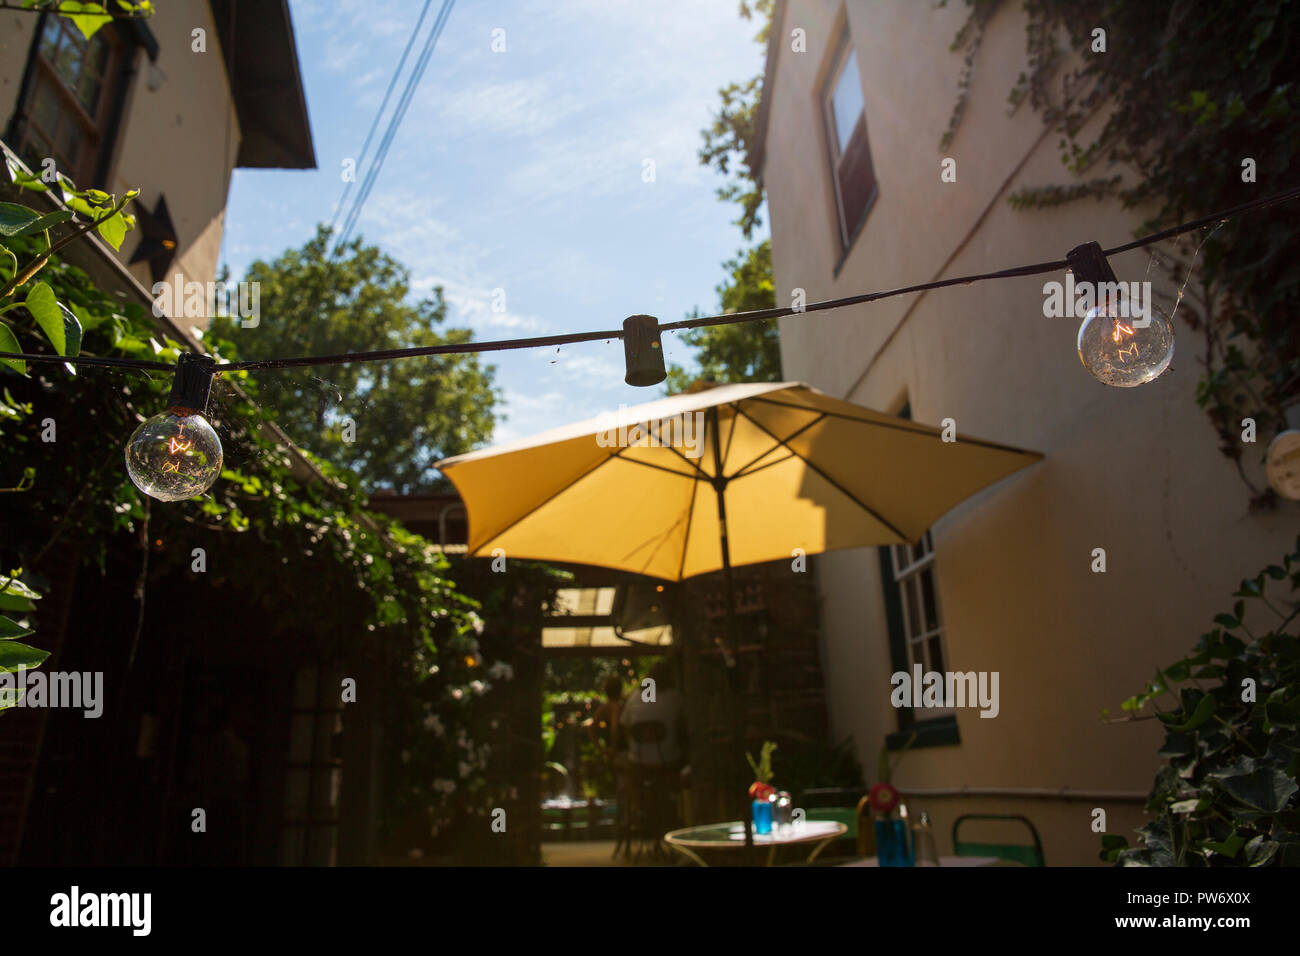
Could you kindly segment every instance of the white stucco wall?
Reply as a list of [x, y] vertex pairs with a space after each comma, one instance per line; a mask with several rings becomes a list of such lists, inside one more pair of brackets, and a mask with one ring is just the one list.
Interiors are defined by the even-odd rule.
[[[895, 782], [907, 788], [988, 787], [1147, 791], [1157, 767], [1160, 730], [1152, 723], [1106, 725], [1097, 716], [1138, 690], [1154, 669], [1188, 652], [1243, 578], [1275, 559], [1294, 539], [1300, 514], [1293, 503], [1270, 515], [1248, 515], [1246, 490], [1194, 399], [1197, 339], [1181, 320], [1172, 370], [1139, 389], [1111, 389], [1090, 378], [1075, 354], [1076, 320], [1043, 318], [1043, 283], [1063, 274], [966, 286], [781, 321], [784, 375], [877, 410], [895, 411], [906, 397], [916, 420], [934, 424], [951, 416], [962, 433], [1042, 451], [1047, 458], [952, 510], [932, 531], [949, 669], [1000, 672], [1001, 714], [994, 720], [959, 711], [960, 745], [917, 749], [906, 756]], [[1065, 182], [1056, 139], [1027, 105], [1008, 116], [1007, 95], [1025, 64], [1023, 11], [1009, 3], [994, 17], [978, 54], [969, 104], [956, 138], [942, 154], [937, 147], [954, 105], [962, 56], [948, 49], [968, 9], [902, 0], [791, 0], [786, 14], [771, 101], [764, 165], [779, 302], [801, 287], [811, 301], [1058, 258], [1089, 239], [1111, 246], [1131, 239], [1141, 217], [1092, 200], [1049, 211], [1014, 212], [1005, 197], [1019, 186]], [[882, 737], [898, 727], [889, 699], [890, 664], [878, 559], [873, 549], [829, 554], [817, 560], [823, 603], [824, 651], [833, 734], [854, 735], [864, 767], [873, 768]], [[817, 94], [843, 22], [857, 51], [879, 198], [837, 277], [840, 248]], [[933, 798], [927, 801], [942, 837], [959, 811], [1024, 812], [1042, 829], [1049, 863], [1096, 863], [1097, 837], [1089, 828], [1093, 804]], [[1140, 250], [1111, 260], [1121, 281], [1146, 278], [1149, 256]], [[1108, 805], [1111, 832], [1128, 832], [1141, 818], [1136, 805]], [[1108, 573], [1091, 573], [1091, 551], [1106, 548]], [[957, 182], [939, 181], [944, 157], [957, 160]], [[791, 53], [790, 33], [806, 30], [807, 53]]]
[[[133, 187], [143, 190], [136, 202], [152, 212], [160, 195], [165, 195], [179, 245], [170, 273], [181, 272], [187, 281], [207, 282], [215, 276], [224, 224], [226, 196], [240, 141], [240, 132], [209, 4], [204, 0], [179, 0], [159, 5], [147, 24], [159, 43], [158, 61], [152, 63], [143, 47], [132, 48], [133, 65], [106, 183], [77, 183], [83, 187], [99, 187], [120, 195]], [[0, 114], [4, 123], [15, 111], [38, 17], [32, 13], [0, 11]], [[140, 232], [128, 235], [117, 257], [126, 264], [140, 241]], [[147, 262], [128, 266], [132, 274], [147, 288], [153, 284]], [[206, 51], [194, 52], [191, 32], [198, 27], [206, 30]], [[187, 325], [207, 326], [208, 318], [178, 318]]]

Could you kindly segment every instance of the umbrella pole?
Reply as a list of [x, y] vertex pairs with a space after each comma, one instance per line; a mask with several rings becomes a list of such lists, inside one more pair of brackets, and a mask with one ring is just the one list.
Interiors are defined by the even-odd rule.
[[[720, 533], [721, 556], [727, 609], [727, 638], [736, 671], [738, 717], [737, 722], [737, 740], [743, 752], [745, 745], [746, 713], [735, 605], [733, 572], [730, 559], [728, 530], [725, 499], [726, 478], [723, 473], [718, 410], [716, 405], [709, 410], [715, 468], [714, 484]], [[747, 798], [743, 806], [741, 821], [745, 829], [747, 849], [753, 847], [752, 819]]]

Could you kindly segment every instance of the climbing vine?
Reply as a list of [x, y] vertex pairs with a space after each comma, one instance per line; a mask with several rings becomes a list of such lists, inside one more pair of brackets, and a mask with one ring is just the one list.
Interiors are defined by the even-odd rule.
[[[1008, 197], [1015, 209], [1057, 207], [1086, 199], [1116, 198], [1124, 207], [1148, 212], [1138, 231], [1152, 230], [1283, 190], [1300, 156], [1300, 125], [1296, 115], [1300, 90], [1300, 60], [1293, 52], [1300, 35], [1300, 5], [1282, 0], [1227, 0], [1213, 4], [1168, 0], [1025, 0], [1027, 66], [1008, 95], [1012, 111], [1027, 101], [1055, 134], [1069, 181], [1021, 188]], [[1198, 337], [1197, 360], [1202, 370], [1195, 397], [1217, 431], [1220, 452], [1235, 462], [1250, 492], [1252, 509], [1276, 506], [1276, 494], [1252, 480], [1242, 464], [1248, 449], [1266, 449], [1270, 435], [1285, 427], [1287, 410], [1300, 399], [1300, 279], [1288, 255], [1300, 231], [1294, 210], [1281, 207], [1229, 222], [1155, 260], [1180, 291], [1163, 307], [1173, 310]], [[952, 48], [965, 56], [956, 106], [940, 147], [948, 147], [960, 126], [981, 37], [1002, 0], [967, 0], [969, 15]], [[1241, 441], [1247, 420], [1257, 425], [1256, 444]]]
[[1153, 817], [1138, 830], [1142, 843], [1131, 848], [1126, 837], [1114, 833], [1102, 836], [1101, 858], [1126, 866], [1251, 866], [1300, 864], [1300, 674], [1300, 645], [1295, 628], [1300, 609], [1300, 542], [1293, 550], [1239, 586], [1232, 609], [1218, 614], [1191, 654], [1157, 672], [1140, 693], [1122, 703], [1127, 720], [1158, 719], [1167, 733], [1159, 753], [1164, 760], [1145, 808]]
[[[136, 550], [141, 556], [137, 600], [147, 600], [148, 582], [189, 565], [192, 546], [237, 556], [240, 594], [265, 628], [317, 634], [323, 656], [366, 657], [389, 676], [387, 722], [401, 724], [404, 753], [393, 813], [415, 804], [441, 827], [486, 803], [484, 697], [513, 676], [510, 664], [487, 657], [478, 646], [483, 626], [474, 602], [455, 585], [447, 558], [428, 542], [368, 507], [355, 475], [295, 451], [257, 403], [257, 381], [244, 371], [219, 375], [208, 417], [220, 435], [226, 458], [220, 481], [202, 498], [152, 509], [123, 468], [123, 444], [139, 422], [164, 407], [171, 376], [9, 360], [0, 364], [0, 608], [0, 662], [5, 669], [41, 664], [47, 654], [15, 640], [30, 635], [34, 599], [53, 596], [37, 575], [43, 558], [62, 545], [74, 546], [84, 562], [107, 573], [109, 557]], [[116, 247], [132, 223], [123, 210], [135, 191], [120, 199], [95, 190], [81, 191], [62, 179], [46, 188], [62, 191], [63, 209], [46, 215], [15, 202], [0, 205], [0, 351], [69, 355], [134, 356], [173, 362], [186, 346], [159, 332], [144, 307], [107, 294], [58, 252], [93, 228]], [[40, 191], [44, 184], [9, 159], [14, 185]], [[285, 602], [285, 594], [328, 594], [329, 600]], [[213, 340], [207, 346], [217, 357], [230, 357], [231, 345]], [[71, 231], [61, 240], [51, 234], [60, 227]]]

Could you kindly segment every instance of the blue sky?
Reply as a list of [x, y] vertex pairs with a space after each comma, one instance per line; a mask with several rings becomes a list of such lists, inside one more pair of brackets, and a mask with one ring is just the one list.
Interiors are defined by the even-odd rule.
[[[715, 312], [723, 262], [744, 244], [733, 207], [715, 198], [721, 178], [697, 162], [701, 128], [708, 124], [722, 85], [760, 73], [763, 49], [753, 40], [756, 24], [738, 18], [736, 0], [586, 0], [495, 2], [458, 0], [356, 229], [410, 268], [415, 296], [444, 286], [451, 324], [471, 327], [480, 341], [619, 327], [627, 315], [645, 312], [674, 321], [696, 306]], [[312, 171], [238, 170], [231, 185], [222, 255], [236, 279], [254, 259], [271, 257], [310, 238], [318, 221], [328, 221], [343, 190], [342, 161], [357, 155], [421, 8], [422, 0], [290, 0], [319, 169]], [[625, 386], [621, 342], [613, 341], [491, 355], [505, 400], [494, 441], [505, 441], [659, 396], [661, 390]], [[667, 361], [688, 364], [689, 352], [670, 334], [664, 342]], [[493, 289], [504, 289], [506, 312], [491, 310]], [[493, 30], [504, 29], [506, 52], [492, 52]], [[655, 182], [642, 181], [645, 159], [654, 160]], [[423, 29], [431, 24], [442, 0], [435, 0]]]

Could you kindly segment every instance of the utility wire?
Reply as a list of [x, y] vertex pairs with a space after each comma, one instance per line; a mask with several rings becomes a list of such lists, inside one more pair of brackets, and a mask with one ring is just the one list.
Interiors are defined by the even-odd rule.
[[[414, 29], [409, 37], [396, 69], [390, 81], [364, 141], [356, 162], [357, 169], [363, 165], [376, 130], [419, 32], [433, 0], [425, 0], [423, 7]], [[347, 183], [330, 222], [330, 233], [332, 234], [340, 213], [346, 203], [350, 190], [355, 182], [355, 178]]]
[[350, 235], [381, 170], [390, 146], [401, 124], [454, 4], [454, 0], [445, 0], [432, 27], [393, 114], [353, 206], [345, 222], [335, 249], [335, 255], [343, 247]]
[[[623, 338], [622, 328], [521, 339], [466, 343], [217, 364], [215, 373], [249, 370], [321, 366], [392, 360], [433, 355], [479, 353], [526, 349]], [[945, 279], [884, 291], [861, 294], [807, 304], [801, 308], [787, 307], [688, 319], [659, 325], [660, 332], [759, 321], [845, 307], [901, 295], [990, 280], [1022, 277], [1062, 271], [1069, 267], [1066, 259], [1053, 261], [1014, 267], [993, 272]], [[1255, 200], [1145, 236], [1128, 243], [1103, 250], [1104, 255], [1111, 256], [1143, 247], [1254, 211], [1279, 205], [1300, 198], [1300, 186], [1281, 193]], [[0, 352], [0, 359], [50, 363], [64, 363], [168, 371], [176, 369], [173, 364], [121, 358], [13, 353]]]

